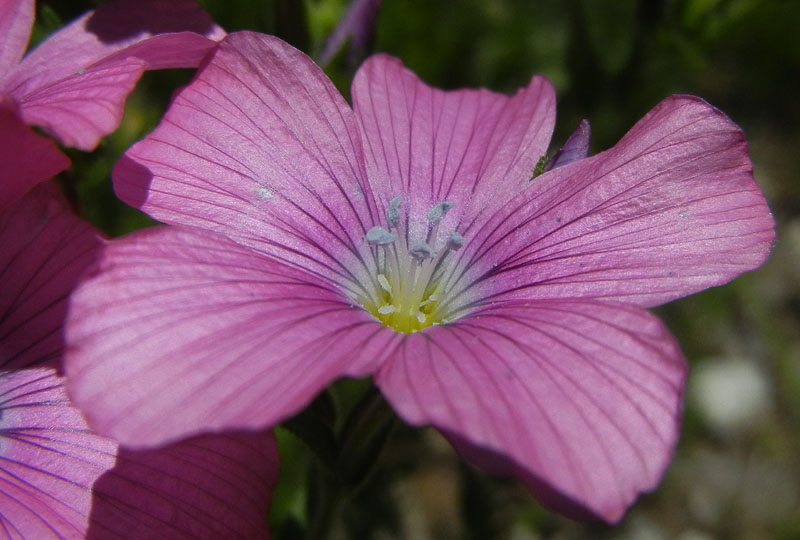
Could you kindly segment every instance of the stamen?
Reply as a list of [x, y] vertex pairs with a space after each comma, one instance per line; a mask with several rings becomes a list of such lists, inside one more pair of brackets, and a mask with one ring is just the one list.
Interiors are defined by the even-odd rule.
[[431, 294], [428, 298], [420, 303], [420, 307], [423, 307], [428, 304], [434, 302], [438, 301], [439, 299], [438, 295], [434, 294]]
[[454, 207], [454, 203], [447, 201], [443, 201], [435, 205], [428, 211], [427, 216], [428, 220], [432, 223], [437, 223], [442, 220], [448, 211]]
[[388, 281], [384, 274], [378, 274], [377, 278], [380, 285], [382, 289], [391, 295], [392, 293], [392, 289], [391, 285]]
[[387, 223], [390, 228], [393, 228], [398, 226], [400, 222], [400, 218], [399, 209], [402, 203], [402, 198], [398, 196], [392, 199], [389, 204], [388, 208], [386, 209], [386, 213]]
[[[367, 231], [366, 238], [367, 242], [373, 245], [379, 246], [383, 246], [384, 249], [379, 249], [375, 260], [377, 267], [379, 284], [383, 289], [383, 283], [379, 280], [385, 270], [387, 255], [385, 252], [386, 247], [395, 242], [396, 236], [390, 233], [380, 226], [375, 226]], [[376, 295], [377, 299], [380, 299], [382, 295], [375, 287], [375, 283], [373, 280], [373, 291]], [[379, 252], [384, 251], [384, 253]], [[386, 281], [384, 276], [384, 281]]]
[[439, 226], [441, 221], [449, 210], [455, 205], [451, 202], [447, 201], [443, 201], [435, 205], [428, 211], [427, 216], [432, 225], [431, 229], [428, 231], [428, 235], [426, 239], [430, 244], [433, 249], [436, 244]]
[[453, 231], [450, 235], [447, 242], [447, 247], [448, 249], [456, 251], [461, 248], [464, 242], [464, 239], [462, 235], [455, 231]]
[[[459, 259], [449, 253], [458, 250], [465, 244], [464, 237], [455, 230], [438, 239], [439, 228], [445, 216], [455, 205], [449, 201], [443, 201], [432, 206], [426, 215], [429, 222], [426, 238], [410, 238], [401, 215], [402, 197], [394, 197], [389, 202], [385, 211], [387, 227], [375, 226], [368, 230], [365, 240], [376, 249], [371, 249], [375, 264], [371, 277], [370, 297], [362, 305], [384, 324], [400, 332], [411, 333], [445, 322], [444, 316], [449, 317], [465, 306], [465, 298], [450, 293], [460, 280], [458, 269]], [[437, 248], [437, 241], [444, 241], [444, 246]]]
[[375, 245], [385, 245], [393, 243], [396, 239], [396, 235], [390, 233], [382, 227], [378, 226], [374, 226], [366, 233], [366, 238], [369, 243]]
[[427, 244], [423, 242], [418, 242], [411, 246], [409, 250], [409, 254], [416, 259], [418, 263], [422, 263], [425, 259], [433, 258], [434, 252], [431, 247]]

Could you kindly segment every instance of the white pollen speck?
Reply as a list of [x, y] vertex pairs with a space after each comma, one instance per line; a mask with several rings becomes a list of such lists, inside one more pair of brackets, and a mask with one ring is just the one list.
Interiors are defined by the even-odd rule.
[[683, 211], [679, 213], [679, 217], [684, 218], [688, 217], [690, 215], [688, 211]]
[[418, 311], [416, 315], [416, 317], [419, 322], [419, 323], [424, 324], [426, 320], [426, 315], [421, 312]]
[[396, 312], [396, 308], [392, 305], [385, 305], [378, 308], [378, 313], [385, 315]]
[[257, 192], [258, 197], [264, 200], [268, 200], [274, 198], [274, 196], [272, 192], [267, 189], [263, 188], [258, 188], [256, 194]]

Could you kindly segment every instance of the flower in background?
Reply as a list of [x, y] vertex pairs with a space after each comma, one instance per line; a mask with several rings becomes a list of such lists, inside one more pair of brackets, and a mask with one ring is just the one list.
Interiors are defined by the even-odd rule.
[[353, 0], [337, 26], [327, 39], [319, 56], [319, 65], [324, 67], [333, 59], [348, 39], [350, 40], [348, 60], [354, 63], [358, 57], [363, 55], [374, 38], [376, 21], [380, 8], [381, 0]]
[[3, 167], [0, 173], [0, 204], [10, 204], [34, 185], [67, 168], [70, 161], [52, 141], [38, 134], [27, 125], [38, 126], [58, 139], [62, 144], [92, 151], [102, 137], [117, 128], [123, 113], [124, 101], [145, 70], [196, 66], [224, 33], [193, 0], [156, 0], [111, 2], [83, 16], [51, 36], [23, 58], [33, 25], [34, 0], [6, 0], [0, 3], [0, 155]]
[[277, 447], [272, 436], [266, 433], [205, 435], [153, 450], [137, 451], [119, 448], [116, 442], [91, 432], [81, 414], [67, 399], [61, 365], [62, 329], [68, 295], [81, 274], [97, 255], [101, 242], [96, 232], [69, 210], [58, 189], [49, 181], [36, 187], [16, 203], [0, 211], [0, 423], [0, 518], [8, 538], [42, 539], [47, 538], [267, 538], [266, 517], [278, 469]]
[[730, 280], [763, 263], [774, 238], [774, 222], [753, 177], [742, 130], [699, 97], [675, 96], [662, 101], [609, 150], [581, 160], [580, 130], [559, 166], [535, 176], [555, 123], [555, 96], [549, 81], [537, 76], [511, 97], [483, 90], [444, 91], [428, 87], [396, 59], [381, 54], [368, 59], [354, 78], [352, 110], [312, 60], [276, 38], [252, 33], [228, 35], [192, 83], [178, 93], [158, 129], [127, 152], [112, 174], [118, 196], [172, 226], [139, 232], [104, 247], [94, 274], [73, 295], [66, 329], [68, 390], [95, 430], [143, 448], [211, 430], [271, 427], [301, 409], [323, 388], [338, 377], [370, 375], [397, 412], [408, 424], [437, 426], [466, 459], [492, 472], [518, 475], [546, 505], [572, 515], [618, 520], [637, 495], [656, 486], [670, 458], [679, 433], [686, 366], [675, 340], [647, 308]]

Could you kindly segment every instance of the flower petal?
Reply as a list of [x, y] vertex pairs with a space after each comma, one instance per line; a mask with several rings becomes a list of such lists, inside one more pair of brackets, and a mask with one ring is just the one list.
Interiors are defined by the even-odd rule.
[[0, 210], [12, 204], [37, 184], [68, 168], [70, 164], [69, 158], [60, 151], [54, 142], [38, 134], [23, 123], [16, 105], [0, 97], [0, 164]]
[[278, 480], [279, 467], [278, 448], [272, 435], [264, 433], [231, 433], [200, 436], [152, 450], [133, 450], [122, 447], [118, 452], [116, 466], [101, 476], [93, 486], [94, 497], [87, 538], [144, 538], [148, 537], [213, 540], [223, 538], [267, 539], [267, 518], [273, 491]]
[[370, 373], [399, 335], [382, 326], [367, 312], [352, 306], [339, 291], [328, 289], [320, 280], [267, 258], [221, 236], [204, 231], [168, 227], [145, 231], [107, 245], [97, 274], [73, 293], [66, 331], [68, 384], [72, 400], [85, 411], [91, 427], [130, 446], [154, 445], [199, 432], [235, 428], [259, 428], [274, 425], [302, 408], [323, 388], [337, 377]]
[[246, 32], [229, 35], [194, 81], [177, 95], [161, 124], [152, 134], [129, 150], [113, 171], [116, 193], [127, 203], [144, 210], [158, 220], [172, 224], [187, 224], [220, 232], [242, 244], [276, 256], [338, 282], [349, 279], [350, 272], [365, 265], [356, 254], [367, 230], [374, 224], [374, 205], [363, 167], [360, 141], [352, 112], [326, 76], [308, 57], [275, 37]]
[[60, 139], [63, 144], [91, 151], [102, 137], [116, 128], [122, 116], [124, 101], [144, 70], [174, 67], [196, 67], [215, 43], [201, 34], [220, 40], [224, 34], [196, 3], [185, 0], [179, 1], [148, 0], [143, 2], [113, 2], [83, 16], [49, 38], [23, 60], [5, 82], [3, 90], [18, 100], [26, 122], [40, 126]]
[[[140, 0], [136, 2], [117, 0], [105, 4], [96, 10], [88, 12], [50, 36], [20, 62], [2, 90], [11, 93], [21, 100], [31, 92], [50, 85], [129, 47], [157, 35], [185, 32], [192, 32], [212, 40], [222, 39], [225, 34], [194, 0]], [[159, 64], [161, 57], [171, 58], [173, 62], [160, 67], [195, 67], [199, 61], [195, 51], [190, 50], [187, 57], [182, 58], [182, 51], [164, 48], [159, 52], [153, 47], [148, 52], [148, 62]], [[134, 47], [132, 54], [139, 54]]]
[[90, 487], [97, 477], [114, 466], [117, 445], [113, 441], [95, 436], [88, 431], [78, 410], [70, 406], [60, 379], [53, 368], [35, 368], [0, 372], [0, 426], [0, 513], [10, 529], [15, 531], [10, 537], [27, 538], [52, 538], [60, 534], [67, 538], [80, 538], [86, 529], [91, 500]]
[[515, 471], [547, 505], [572, 514], [591, 514], [612, 521], [618, 520], [639, 493], [655, 487], [669, 460], [678, 436], [686, 367], [676, 343], [658, 319], [637, 307], [588, 301], [542, 300], [528, 303], [515, 302], [496, 305], [447, 325], [433, 327], [406, 339], [400, 352], [377, 373], [376, 382], [400, 416], [413, 425], [433, 424], [459, 442], [465, 456], [495, 472]]
[[21, 111], [26, 123], [38, 126], [57, 138], [64, 145], [87, 151], [94, 150], [102, 137], [116, 129], [122, 118], [125, 101], [146, 68], [146, 63], [138, 58], [131, 57], [112, 64], [99, 66], [79, 71], [73, 76], [60, 81], [50, 86], [38, 89], [26, 98], [30, 100], [22, 103]]
[[574, 297], [612, 299], [648, 307], [727, 282], [743, 272], [757, 268], [768, 256], [774, 237], [774, 222], [762, 193], [754, 182], [744, 134], [725, 115], [697, 97], [677, 96], [665, 100], [649, 113], [612, 149], [538, 176], [524, 194], [499, 211], [462, 252], [474, 269], [461, 288], [484, 287], [476, 296], [511, 298]]
[[0, 517], [5, 531], [13, 538], [222, 538], [266, 538], [265, 517], [277, 476], [277, 448], [272, 437], [265, 434], [240, 434], [201, 437], [151, 451], [118, 450], [115, 442], [89, 432], [79, 411], [70, 405], [64, 392], [63, 381], [50, 367], [0, 372]]
[[454, 203], [455, 207], [442, 226], [442, 231], [451, 231], [454, 227], [465, 233], [478, 224], [491, 208], [511, 198], [522, 189], [533, 174], [537, 162], [547, 151], [555, 120], [555, 95], [551, 84], [544, 77], [534, 76], [529, 85], [511, 97], [486, 90], [460, 90], [447, 92], [427, 86], [397, 59], [384, 55], [376, 55], [367, 60], [359, 70], [353, 82], [352, 95], [365, 146], [364, 152], [370, 180], [384, 207], [394, 196], [402, 196], [409, 219], [410, 237], [425, 237], [428, 225], [425, 216], [433, 205], [446, 200]]
[[36, 88], [24, 97], [22, 112], [26, 122], [37, 125], [56, 136], [63, 144], [89, 151], [95, 148], [103, 136], [113, 131], [119, 124], [122, 118], [126, 99], [145, 70], [172, 67], [167, 54], [174, 54], [177, 59], [174, 63], [178, 64], [197, 65], [213, 46], [214, 42], [195, 34], [185, 32], [158, 36], [136, 44], [112, 56], [49, 85]]
[[56, 186], [47, 182], [34, 189], [16, 204], [0, 211], [0, 339], [0, 369], [9, 370], [58, 360], [63, 346], [61, 329], [67, 308], [67, 297], [86, 268], [94, 261], [101, 243], [98, 234], [92, 227], [73, 214]]
[[0, 88], [3, 88], [3, 81], [12, 68], [22, 58], [28, 43], [34, 19], [34, 0], [0, 0]]
[[545, 170], [547, 171], [561, 167], [578, 160], [584, 159], [589, 156], [591, 133], [591, 128], [589, 122], [583, 119], [575, 130], [570, 136], [565, 143], [547, 163]]

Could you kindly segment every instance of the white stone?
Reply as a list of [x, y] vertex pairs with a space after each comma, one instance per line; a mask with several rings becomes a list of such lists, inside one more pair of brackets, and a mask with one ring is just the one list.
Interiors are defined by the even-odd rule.
[[708, 360], [700, 365], [696, 371], [690, 374], [689, 397], [698, 407], [703, 417], [712, 428], [723, 434], [734, 434], [746, 431], [757, 423], [769, 409], [771, 398], [770, 385], [765, 375], [758, 367], [755, 362], [742, 359], [735, 358]]

